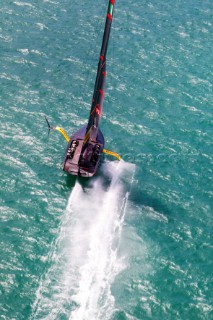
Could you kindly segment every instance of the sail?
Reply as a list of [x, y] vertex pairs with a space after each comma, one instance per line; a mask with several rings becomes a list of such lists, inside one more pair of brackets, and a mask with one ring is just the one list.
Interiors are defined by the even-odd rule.
[[101, 117], [104, 98], [105, 87], [106, 75], [106, 57], [109, 39], [112, 21], [115, 0], [109, 0], [106, 20], [101, 50], [99, 60], [96, 79], [95, 84], [93, 96], [91, 109], [84, 140], [84, 148], [89, 140], [95, 141], [98, 133], [99, 122]]

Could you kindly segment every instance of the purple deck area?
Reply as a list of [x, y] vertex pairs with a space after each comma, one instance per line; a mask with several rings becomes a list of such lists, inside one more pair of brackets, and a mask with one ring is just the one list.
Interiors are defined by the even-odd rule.
[[75, 175], [86, 177], [90, 177], [95, 174], [100, 163], [101, 157], [102, 152], [104, 147], [104, 138], [102, 133], [99, 128], [97, 136], [96, 141], [91, 141], [87, 143], [87, 146], [83, 153], [82, 152], [83, 143], [86, 130], [86, 126], [84, 126], [70, 137], [70, 140], [67, 147], [64, 161], [63, 166], [63, 170], [70, 174]]

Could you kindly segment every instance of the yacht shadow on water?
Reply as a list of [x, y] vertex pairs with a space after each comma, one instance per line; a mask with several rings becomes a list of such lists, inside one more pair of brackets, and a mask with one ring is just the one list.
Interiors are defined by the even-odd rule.
[[160, 214], [165, 216], [168, 220], [171, 216], [172, 218], [172, 212], [169, 207], [158, 199], [149, 195], [147, 192], [139, 190], [135, 190], [137, 189], [133, 187], [133, 189], [130, 196], [130, 201], [131, 201], [136, 205], [138, 205], [142, 207], [152, 208], [154, 211]]
[[67, 174], [67, 176], [65, 176], [65, 180], [66, 186], [67, 187], [71, 190], [73, 189], [77, 181], [79, 183], [84, 191], [92, 185], [92, 180], [94, 180], [94, 178], [89, 178], [91, 179], [81, 177], [77, 177]]

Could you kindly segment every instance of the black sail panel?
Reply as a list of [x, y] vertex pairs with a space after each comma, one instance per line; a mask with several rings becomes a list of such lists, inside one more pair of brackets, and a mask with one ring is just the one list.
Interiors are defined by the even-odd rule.
[[109, 0], [108, 8], [105, 26], [101, 49], [98, 66], [95, 84], [93, 96], [91, 109], [84, 140], [84, 145], [83, 150], [90, 139], [91, 140], [96, 141], [102, 110], [103, 103], [104, 99], [105, 86], [106, 78], [106, 57], [109, 39], [112, 21], [115, 0]]

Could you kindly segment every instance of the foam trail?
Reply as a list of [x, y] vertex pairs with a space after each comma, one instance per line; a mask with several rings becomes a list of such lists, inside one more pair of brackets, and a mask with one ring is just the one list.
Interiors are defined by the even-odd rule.
[[33, 309], [34, 311], [32, 319], [58, 319], [60, 315], [71, 320], [87, 320], [110, 319], [114, 304], [114, 298], [111, 292], [111, 285], [115, 277], [125, 266], [123, 260], [117, 256], [119, 243], [128, 195], [128, 191], [125, 187], [125, 183], [121, 180], [127, 171], [133, 176], [132, 167], [124, 162], [116, 163], [107, 163], [103, 169], [106, 176], [111, 172], [110, 183], [106, 187], [106, 177], [98, 177], [89, 188], [84, 189], [77, 181], [71, 194], [64, 214], [59, 236], [51, 255], [51, 266], [41, 281], [37, 293], [37, 297]]

